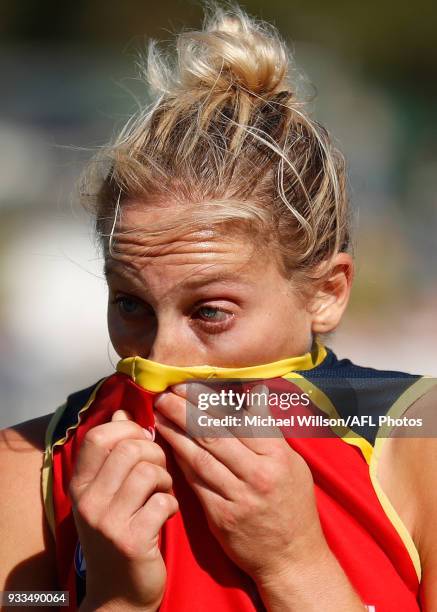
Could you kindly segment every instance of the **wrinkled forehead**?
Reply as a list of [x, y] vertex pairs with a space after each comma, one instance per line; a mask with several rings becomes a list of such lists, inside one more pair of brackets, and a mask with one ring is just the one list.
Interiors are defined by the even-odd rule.
[[248, 213], [248, 204], [241, 201], [224, 200], [220, 201], [182, 202], [171, 199], [166, 200], [161, 197], [147, 199], [147, 201], [131, 199], [125, 200], [117, 206], [113, 216], [102, 217], [98, 225], [104, 247], [119, 240], [126, 234], [134, 235], [137, 240], [140, 236], [144, 245], [148, 244], [152, 247], [156, 244], [171, 243], [179, 239], [187, 240], [189, 234], [191, 239], [201, 242], [205, 240], [222, 240], [229, 238], [244, 243], [251, 241], [260, 248], [261, 243], [273, 245], [269, 235], [268, 224], [261, 218], [255, 219]]
[[229, 232], [218, 226], [208, 227], [189, 224], [189, 219], [184, 223], [171, 223], [162, 229], [162, 210], [139, 211], [132, 208], [125, 212], [114, 226], [111, 238], [105, 242], [105, 275], [108, 281], [112, 275], [122, 276], [155, 290], [157, 294], [182, 286], [192, 289], [217, 281], [229, 285], [245, 285], [258, 275], [256, 261], [256, 248], [253, 241], [245, 234]]
[[237, 222], [224, 224], [211, 223], [208, 216], [203, 216], [196, 211], [175, 205], [155, 205], [141, 206], [132, 204], [121, 207], [104, 242], [104, 252], [105, 260], [108, 264], [112, 261], [134, 265], [158, 263], [177, 264], [188, 263], [248, 264], [257, 250], [257, 243], [247, 229]]

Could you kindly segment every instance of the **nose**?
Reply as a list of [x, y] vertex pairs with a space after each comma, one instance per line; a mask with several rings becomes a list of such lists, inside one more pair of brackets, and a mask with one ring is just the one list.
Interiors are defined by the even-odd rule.
[[183, 326], [180, 321], [170, 320], [167, 317], [166, 320], [158, 321], [157, 329], [150, 348], [147, 358], [154, 361], [167, 365], [181, 366], [192, 365], [193, 358], [196, 352], [194, 347], [188, 345], [188, 341], [183, 329]]

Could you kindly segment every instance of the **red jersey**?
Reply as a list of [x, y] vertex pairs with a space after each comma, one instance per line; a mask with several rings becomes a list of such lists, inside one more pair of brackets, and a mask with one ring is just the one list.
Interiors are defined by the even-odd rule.
[[[120, 360], [116, 372], [85, 389], [72, 394], [54, 414], [48, 427], [42, 483], [46, 514], [55, 539], [59, 588], [70, 592], [70, 610], [77, 609], [86, 592], [86, 565], [75, 528], [68, 488], [82, 440], [89, 429], [110, 420], [114, 411], [121, 408], [129, 411], [136, 422], [145, 427], [154, 426], [153, 403], [155, 395], [170, 385], [192, 378], [269, 379], [284, 389], [302, 389], [304, 382], [313, 391], [311, 407], [320, 414], [350, 418], [369, 411], [376, 417], [392, 413], [398, 415], [429, 388], [429, 378], [398, 372], [389, 372], [356, 366], [347, 359], [338, 360], [332, 350], [316, 343], [311, 352], [301, 356], [249, 368], [216, 368], [205, 366], [190, 368], [175, 368], [137, 357]], [[318, 512], [327, 543], [362, 600], [371, 612], [417, 612], [420, 575], [420, 559], [413, 541], [379, 484], [375, 473], [382, 440], [370, 426], [358, 434], [351, 426], [322, 437], [294, 437], [291, 430], [283, 433], [289, 445], [305, 459], [312, 473]], [[167, 582], [160, 612], [250, 612], [265, 610], [253, 580], [229, 559], [209, 529], [202, 507], [178, 466], [167, 443], [158, 436], [156, 440], [164, 449], [175, 495], [179, 503], [179, 511], [165, 523], [160, 533], [159, 544], [167, 570]], [[340, 394], [336, 392], [338, 381], [342, 381]]]

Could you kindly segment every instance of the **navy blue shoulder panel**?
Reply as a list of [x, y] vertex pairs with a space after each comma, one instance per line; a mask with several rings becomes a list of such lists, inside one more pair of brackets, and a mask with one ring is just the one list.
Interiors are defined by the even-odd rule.
[[[398, 398], [415, 382], [422, 377], [421, 375], [391, 370], [381, 370], [369, 367], [355, 365], [348, 358], [338, 359], [333, 350], [327, 347], [327, 355], [321, 364], [310, 370], [297, 372], [323, 391], [331, 401], [341, 417], [373, 415], [373, 422], [378, 422], [379, 416], [385, 415]], [[351, 429], [368, 440], [373, 445], [378, 427], [369, 425], [357, 428], [352, 426]]]
[[346, 358], [338, 359], [333, 350], [325, 346], [327, 353], [325, 359], [317, 366], [311, 370], [298, 372], [301, 374], [310, 375], [316, 377], [334, 377], [341, 376], [351, 378], [376, 378], [380, 377], [395, 378], [420, 378], [420, 375], [391, 370], [382, 370], [369, 367], [356, 365], [351, 360]]
[[69, 427], [75, 425], [77, 422], [77, 415], [80, 409], [85, 405], [95, 388], [105, 377], [104, 377], [92, 385], [84, 389], [74, 392], [67, 396], [66, 405], [61, 417], [58, 422], [53, 433], [52, 440], [52, 444], [57, 441], [65, 437], [66, 432]]

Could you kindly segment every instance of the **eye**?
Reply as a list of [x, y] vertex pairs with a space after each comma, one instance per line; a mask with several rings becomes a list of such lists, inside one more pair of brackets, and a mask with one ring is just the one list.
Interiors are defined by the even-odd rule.
[[233, 312], [211, 305], [203, 305], [195, 310], [193, 318], [196, 322], [198, 324], [210, 333], [216, 333], [227, 330], [233, 322], [234, 316]]
[[226, 320], [229, 314], [222, 310], [216, 307], [208, 306], [202, 306], [196, 311], [201, 315], [203, 319], [207, 321], [218, 322], [222, 322]]
[[112, 300], [111, 299], [111, 304], [117, 305], [118, 308], [121, 314], [126, 315], [131, 315], [144, 314], [146, 308], [144, 304], [139, 300], [133, 297], [126, 295], [122, 296], [119, 296]]

